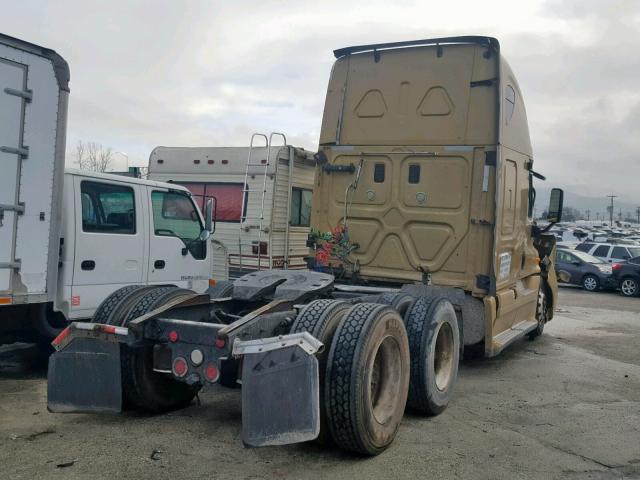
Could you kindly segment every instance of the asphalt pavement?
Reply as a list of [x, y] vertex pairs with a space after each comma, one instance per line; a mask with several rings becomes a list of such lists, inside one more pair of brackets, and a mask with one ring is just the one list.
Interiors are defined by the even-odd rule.
[[431, 418], [406, 415], [394, 444], [379, 457], [363, 458], [311, 444], [255, 449], [243, 448], [240, 439], [241, 420], [240, 391], [216, 387], [201, 393], [200, 403], [167, 415], [153, 416], [130, 412], [122, 415], [49, 414], [46, 409], [46, 373], [41, 360], [31, 345], [0, 346], [0, 479], [59, 478], [131, 478], [142, 479], [219, 478], [247, 479], [278, 478], [340, 479], [345, 478], [388, 479], [420, 478], [519, 479], [640, 479], [640, 298], [626, 299], [615, 293], [588, 293], [578, 289], [561, 288], [561, 304], [554, 319], [537, 341], [520, 341], [495, 358], [463, 362], [455, 396], [445, 413]]

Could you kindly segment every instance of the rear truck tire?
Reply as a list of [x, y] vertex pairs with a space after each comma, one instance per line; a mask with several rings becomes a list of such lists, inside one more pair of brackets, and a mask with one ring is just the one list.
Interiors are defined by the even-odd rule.
[[234, 286], [233, 282], [227, 281], [220, 281], [215, 284], [207, 289], [206, 293], [208, 293], [211, 299], [215, 299], [228, 297], [232, 295], [233, 293]]
[[584, 289], [591, 292], [599, 290], [600, 286], [600, 282], [596, 276], [591, 274], [588, 274], [583, 277], [582, 281], [582, 285]]
[[[190, 385], [174, 379], [170, 374], [161, 373], [153, 371], [153, 345], [148, 345], [137, 347], [129, 347], [123, 344], [121, 352], [122, 378], [123, 398], [125, 405], [157, 413], [178, 409], [189, 405], [200, 389], [202, 385]], [[157, 308], [181, 295], [194, 292], [173, 286], [162, 286], [144, 290], [132, 290], [126, 298], [128, 307], [124, 313], [115, 308], [106, 323], [110, 325], [126, 326], [133, 320]]]
[[389, 305], [399, 313], [402, 318], [404, 315], [408, 309], [415, 300], [415, 297], [409, 294], [403, 293], [397, 293], [393, 292], [391, 293], [385, 293], [380, 296], [378, 303]]
[[452, 396], [457, 379], [460, 354], [460, 333], [456, 314], [452, 303], [440, 295], [428, 298], [419, 298], [411, 305], [404, 318], [409, 340], [411, 360], [409, 393], [407, 403], [409, 408], [418, 413], [428, 415], [437, 415], [446, 408]]
[[635, 279], [631, 277], [624, 277], [620, 283], [620, 290], [623, 295], [629, 297], [636, 297], [640, 295], [640, 283]]
[[537, 324], [536, 328], [527, 334], [529, 339], [533, 340], [541, 335], [542, 335], [547, 318], [548, 300], [543, 285], [541, 285], [538, 294], [537, 304], [536, 311], [536, 318]]
[[325, 382], [325, 398], [328, 424], [332, 439], [342, 449], [366, 455], [377, 455], [384, 451], [394, 440], [404, 413], [409, 383], [409, 346], [406, 329], [400, 315], [389, 306], [371, 303], [362, 303], [352, 307], [340, 323], [334, 335], [328, 358]]
[[325, 397], [325, 375], [328, 357], [333, 337], [338, 326], [352, 305], [338, 300], [320, 299], [307, 304], [300, 312], [296, 318], [291, 328], [290, 333], [308, 332], [325, 345], [324, 351], [316, 355], [319, 366], [320, 433], [316, 440], [319, 444], [326, 444], [330, 438], [327, 421], [327, 407], [328, 403]]

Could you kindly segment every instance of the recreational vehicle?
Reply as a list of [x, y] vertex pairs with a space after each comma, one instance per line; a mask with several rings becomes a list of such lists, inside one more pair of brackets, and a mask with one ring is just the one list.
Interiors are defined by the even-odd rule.
[[149, 179], [179, 184], [189, 189], [201, 207], [208, 198], [214, 198], [216, 229], [211, 241], [212, 251], [212, 278], [218, 281], [236, 278], [249, 271], [269, 269], [306, 269], [304, 257], [308, 255], [306, 244], [309, 231], [312, 193], [315, 168], [312, 152], [288, 145], [267, 147], [276, 136], [286, 140], [283, 136], [274, 134], [270, 136], [255, 134], [251, 142], [265, 141], [263, 147], [157, 147], [152, 151], [149, 161]]

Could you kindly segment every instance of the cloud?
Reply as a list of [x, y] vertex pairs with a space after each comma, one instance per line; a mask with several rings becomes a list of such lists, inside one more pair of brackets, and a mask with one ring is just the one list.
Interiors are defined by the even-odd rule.
[[5, 6], [0, 23], [0, 31], [56, 49], [70, 62], [72, 75], [68, 145], [73, 146], [78, 139], [97, 141], [128, 153], [133, 164], [144, 164], [155, 145], [247, 145], [252, 131], [285, 131], [290, 142], [314, 150], [317, 146], [328, 77], [334, 59], [331, 50], [350, 45], [467, 34], [493, 35], [500, 39], [504, 53], [519, 80], [526, 102], [537, 169], [548, 175], [548, 184], [560, 185], [592, 196], [613, 192], [640, 203], [637, 191], [640, 102], [636, 81], [640, 73], [640, 3], [633, 0], [551, 0], [514, 3], [506, 0], [484, 2], [358, 1], [291, 2], [246, 0], [241, 2], [191, 0], [187, 2], [114, 0], [107, 2], [25, 0]]

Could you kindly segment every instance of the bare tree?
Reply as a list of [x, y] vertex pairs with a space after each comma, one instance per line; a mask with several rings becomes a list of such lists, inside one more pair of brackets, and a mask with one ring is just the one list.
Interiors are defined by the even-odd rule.
[[78, 141], [75, 154], [76, 156], [76, 162], [81, 170], [88, 170], [100, 172], [104, 172], [108, 170], [112, 162], [113, 152], [111, 147], [105, 147], [101, 144], [94, 142], [88, 142]]

